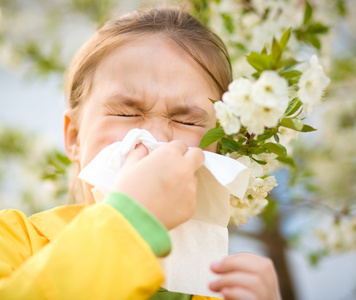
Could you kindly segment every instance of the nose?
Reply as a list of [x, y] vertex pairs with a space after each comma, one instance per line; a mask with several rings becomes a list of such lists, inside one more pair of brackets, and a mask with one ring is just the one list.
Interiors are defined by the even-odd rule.
[[168, 142], [173, 140], [173, 134], [171, 126], [169, 124], [169, 120], [166, 118], [160, 118], [156, 117], [158, 118], [152, 118], [144, 120], [141, 121], [139, 128], [142, 129], [149, 131], [158, 142]]

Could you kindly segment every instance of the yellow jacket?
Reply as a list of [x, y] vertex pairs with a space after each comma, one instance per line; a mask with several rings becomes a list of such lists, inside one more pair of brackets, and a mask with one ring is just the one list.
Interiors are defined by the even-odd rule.
[[[164, 275], [156, 256], [150, 245], [127, 219], [110, 204], [96, 204], [91, 206], [77, 205], [64, 206], [36, 214], [28, 218], [21, 212], [14, 210], [5, 210], [0, 212], [0, 299], [96, 299], [149, 299], [158, 289], [163, 280]], [[207, 297], [193, 296], [193, 300], [213, 299]]]

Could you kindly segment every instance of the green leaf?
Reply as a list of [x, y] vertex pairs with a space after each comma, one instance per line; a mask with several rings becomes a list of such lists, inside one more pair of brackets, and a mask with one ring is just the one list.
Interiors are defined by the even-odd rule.
[[285, 71], [281, 73], [281, 76], [286, 77], [284, 78], [289, 79], [297, 77], [299, 78], [302, 74], [303, 73], [297, 70], [291, 70], [289, 71]]
[[316, 34], [323, 34], [328, 32], [329, 31], [329, 27], [319, 22], [318, 22], [311, 24], [306, 31], [307, 33]]
[[282, 50], [279, 44], [275, 38], [273, 38], [272, 45], [272, 51], [271, 53], [272, 57], [272, 61], [274, 65], [280, 58], [282, 54]]
[[309, 254], [309, 261], [310, 265], [314, 267], [318, 266], [319, 263], [321, 259], [329, 254], [327, 249], [322, 249]]
[[241, 145], [236, 141], [230, 138], [228, 138], [222, 137], [221, 141], [223, 146], [228, 149], [232, 151], [240, 151], [241, 149]]
[[291, 28], [292, 30], [291, 26], [286, 32], [284, 32], [281, 38], [279, 43], [282, 51], [283, 52], [286, 47], [287, 44], [289, 40], [291, 33]]
[[289, 165], [294, 168], [296, 167], [296, 165], [294, 161], [291, 157], [281, 157], [279, 156], [275, 159], [282, 163]]
[[233, 18], [229, 15], [225, 13], [222, 13], [221, 16], [224, 22], [224, 25], [227, 30], [231, 35], [234, 31], [234, 27]]
[[305, 40], [308, 42], [317, 49], [320, 50], [321, 48], [321, 43], [317, 36], [315, 35], [310, 34], [305, 36]]
[[199, 146], [202, 149], [206, 148], [206, 147], [222, 138], [222, 137], [226, 135], [223, 129], [224, 128], [219, 127], [218, 128], [214, 128], [209, 130], [203, 137]]
[[208, 97], [208, 98], [213, 104], [218, 101], [221, 101], [219, 100], [215, 100]]
[[303, 121], [299, 119], [295, 118], [285, 118], [281, 120], [280, 125], [281, 126], [289, 128], [297, 131], [301, 131], [304, 125]]
[[298, 64], [299, 62], [293, 58], [288, 58], [288, 59], [280, 61], [281, 66], [283, 66], [285, 71], [286, 71]]
[[273, 135], [276, 142], [279, 143], [280, 140], [278, 134], [274, 133], [276, 134]]
[[248, 151], [254, 154], [258, 154], [256, 155], [263, 153], [267, 152], [266, 151], [266, 148], [262, 147], [258, 147], [251, 149]]
[[338, 11], [341, 16], [346, 16], [347, 14], [346, 6], [345, 4], [345, 0], [338, 0], [337, 3], [337, 7]]
[[290, 101], [288, 106], [284, 114], [285, 116], [289, 116], [294, 114], [302, 105], [302, 102], [296, 97]]
[[310, 132], [318, 130], [308, 125], [304, 125], [301, 131], [304, 132]]
[[260, 74], [260, 72], [254, 72], [251, 76], [257, 80], [259, 78]]
[[308, 125], [305, 125], [302, 120], [295, 118], [285, 118], [281, 120], [280, 125], [281, 126], [285, 127], [301, 132], [308, 132], [314, 131], [318, 130]]
[[246, 137], [240, 137], [242, 138], [238, 139], [238, 143], [241, 145], [248, 140], [247, 139]]
[[292, 84], [298, 83], [299, 79], [302, 74], [300, 71], [296, 70], [292, 70], [288, 71], [285, 71], [281, 73], [281, 77], [282, 76], [288, 80], [289, 85], [294, 85]]
[[267, 54], [266, 44], [261, 51], [261, 54]]
[[266, 54], [260, 54], [255, 52], [251, 52], [250, 54], [246, 56], [248, 61], [252, 67], [254, 67], [257, 71], [261, 72], [267, 69], [272, 69], [272, 57]]
[[274, 131], [270, 130], [266, 130], [265, 133], [262, 134], [257, 137], [257, 142], [260, 142], [270, 138], [274, 135]]
[[262, 165], [268, 164], [267, 163], [267, 162], [259, 160], [256, 159], [251, 156], [249, 157], [258, 163]]
[[305, 7], [304, 16], [303, 25], [307, 24], [311, 18], [313, 14], [313, 9], [309, 2], [307, 0], [306, 3]]
[[269, 152], [277, 154], [279, 156], [283, 157], [287, 157], [287, 151], [285, 147], [280, 144], [276, 143], [266, 143], [263, 145]]

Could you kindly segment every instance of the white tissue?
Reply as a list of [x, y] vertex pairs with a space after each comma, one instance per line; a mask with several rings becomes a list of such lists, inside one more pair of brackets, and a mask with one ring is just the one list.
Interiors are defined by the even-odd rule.
[[[228, 255], [228, 234], [227, 227], [230, 216], [230, 193], [241, 199], [244, 195], [249, 181], [249, 171], [246, 167], [235, 160], [215, 153], [204, 151], [205, 157], [204, 166], [197, 171], [198, 180], [197, 203], [196, 210], [192, 218], [169, 232], [172, 243], [172, 251], [168, 257], [161, 259], [162, 266], [165, 271], [165, 281], [162, 286], [170, 291], [197, 295], [219, 297], [219, 294], [213, 293], [207, 286], [217, 277], [210, 270], [211, 263], [219, 260]], [[95, 187], [92, 190], [96, 202], [101, 202], [107, 193], [112, 190], [117, 173], [128, 155], [134, 149], [137, 144], [141, 143], [145, 145], [150, 152], [165, 143], [159, 142], [147, 131], [140, 129], [133, 129], [127, 133], [122, 142], [116, 142], [103, 149], [80, 173], [78, 177]]]

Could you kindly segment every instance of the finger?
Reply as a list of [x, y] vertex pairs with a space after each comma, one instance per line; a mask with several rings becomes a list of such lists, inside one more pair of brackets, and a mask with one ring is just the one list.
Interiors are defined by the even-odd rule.
[[205, 158], [204, 152], [199, 148], [191, 148], [186, 152], [184, 156], [186, 160], [188, 160], [189, 165], [190, 165], [195, 169], [193, 170], [197, 170], [204, 164]]
[[125, 161], [124, 165], [129, 165], [134, 163], [140, 160], [146, 156], [148, 155], [148, 149], [141, 143], [139, 144], [137, 144], [134, 150], [130, 153], [129, 154]]
[[229, 256], [223, 259], [222, 261], [212, 264], [211, 268], [213, 272], [220, 274], [228, 272], [236, 271], [255, 272], [259, 272], [263, 271], [266, 272], [270, 272], [274, 270], [272, 261], [268, 258], [253, 254], [249, 253], [241, 253]]
[[188, 147], [185, 142], [178, 140], [174, 140], [176, 141], [172, 141], [167, 144], [166, 147], [173, 149], [177, 151], [181, 154], [183, 155], [188, 151]]
[[235, 272], [231, 272], [221, 276], [219, 279], [213, 282], [209, 285], [210, 289], [214, 291], [219, 292], [223, 289], [227, 287], [242, 287], [248, 289], [253, 289], [257, 286], [261, 287], [262, 283], [260, 282], [259, 277], [254, 275], [251, 273]]
[[255, 300], [259, 299], [252, 293], [254, 292], [241, 288], [226, 288], [221, 291], [221, 293], [225, 299], [223, 300]]

